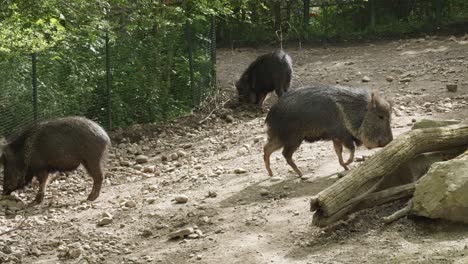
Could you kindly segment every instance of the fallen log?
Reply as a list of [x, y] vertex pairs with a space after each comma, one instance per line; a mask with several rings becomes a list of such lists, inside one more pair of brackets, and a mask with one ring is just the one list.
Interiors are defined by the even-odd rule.
[[[442, 127], [418, 129], [410, 131], [393, 140], [393, 141], [358, 167], [339, 180], [334, 184], [321, 192], [311, 200], [311, 209], [316, 209], [313, 219], [313, 224], [320, 226], [325, 226], [340, 219], [345, 215], [353, 211], [358, 204], [366, 197], [361, 194], [368, 194], [369, 189], [374, 188], [385, 176], [394, 172], [403, 164], [413, 158], [418, 154], [463, 146], [468, 146], [468, 122], [459, 124]], [[361, 201], [357, 200], [355, 197], [361, 198]]]

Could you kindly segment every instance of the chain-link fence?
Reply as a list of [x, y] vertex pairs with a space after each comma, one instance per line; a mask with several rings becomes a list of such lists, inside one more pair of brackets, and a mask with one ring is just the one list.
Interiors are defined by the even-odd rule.
[[249, 1], [245, 7], [234, 8], [232, 15], [222, 17], [217, 28], [218, 43], [225, 46], [260, 45], [270, 44], [277, 45], [280, 37], [284, 42], [314, 42], [371, 39], [390, 37], [401, 37], [424, 33], [438, 32], [442, 30], [456, 33], [465, 31], [468, 23], [468, 1], [464, 0], [286, 0], [269, 0], [267, 1]]
[[127, 126], [132, 124], [157, 122], [174, 118], [200, 105], [216, 89], [215, 64], [216, 60], [215, 21], [213, 16], [205, 19], [195, 20], [156, 32], [152, 30], [135, 30], [130, 34], [125, 30], [117, 28], [101, 34], [91, 43], [76, 36], [73, 40], [35, 54], [0, 54], [0, 137], [10, 137], [38, 120], [74, 115], [85, 116], [98, 122], [108, 129]]

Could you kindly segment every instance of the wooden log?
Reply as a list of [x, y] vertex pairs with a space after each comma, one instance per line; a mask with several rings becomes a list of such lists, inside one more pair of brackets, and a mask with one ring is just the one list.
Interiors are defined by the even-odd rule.
[[[325, 223], [329, 224], [339, 219], [344, 215], [353, 210], [354, 206], [350, 206], [349, 201], [363, 193], [376, 184], [383, 177], [392, 173], [397, 170], [400, 165], [408, 161], [419, 154], [432, 151], [437, 151], [445, 149], [468, 145], [468, 122], [444, 127], [418, 129], [407, 132], [394, 140], [358, 167], [339, 180], [333, 185], [319, 193], [316, 197], [316, 201], [314, 207], [318, 209], [314, 215], [314, 224], [321, 226]], [[326, 220], [328, 218], [332, 219], [333, 221]]]
[[398, 200], [411, 197], [414, 192], [415, 188], [415, 182], [391, 188], [377, 192], [371, 194], [367, 196], [355, 207], [355, 211], [356, 211], [387, 203]]
[[384, 223], [388, 224], [393, 222], [403, 217], [408, 215], [411, 211], [412, 207], [412, 201], [410, 200], [406, 205], [406, 206], [401, 209], [397, 211], [391, 215], [383, 218]]

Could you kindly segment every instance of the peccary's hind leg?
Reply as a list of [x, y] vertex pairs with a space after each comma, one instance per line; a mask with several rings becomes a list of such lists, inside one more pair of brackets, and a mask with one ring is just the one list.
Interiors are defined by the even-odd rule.
[[301, 142], [297, 142], [294, 144], [289, 144], [284, 146], [283, 151], [283, 155], [288, 163], [298, 175], [300, 178], [303, 175], [301, 171], [300, 171], [295, 163], [292, 158], [293, 153], [296, 151], [299, 146], [300, 146]]
[[267, 143], [264, 146], [264, 160], [265, 166], [268, 172], [269, 176], [273, 176], [273, 174], [270, 165], [270, 157], [273, 152], [281, 148], [282, 146], [281, 142], [277, 139], [273, 139], [269, 138]]
[[84, 165], [88, 173], [93, 179], [93, 185], [92, 190], [87, 199], [87, 200], [92, 201], [93, 201], [98, 198], [101, 189], [103, 178], [103, 167], [101, 163], [97, 160], [92, 160], [94, 161], [84, 163], [83, 165]]
[[43, 200], [45, 195], [45, 192], [48, 180], [48, 172], [46, 171], [41, 171], [36, 176], [39, 182], [39, 190], [36, 196], [34, 201], [30, 203], [30, 205], [34, 205], [42, 203]]

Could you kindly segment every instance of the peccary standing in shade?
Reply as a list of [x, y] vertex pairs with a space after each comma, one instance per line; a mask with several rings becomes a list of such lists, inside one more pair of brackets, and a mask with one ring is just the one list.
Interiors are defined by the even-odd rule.
[[67, 117], [40, 122], [28, 128], [15, 139], [2, 148], [1, 163], [4, 167], [3, 194], [8, 195], [13, 191], [20, 189], [31, 183], [34, 176], [38, 179], [40, 186], [33, 204], [41, 203], [44, 197], [47, 182], [48, 174], [57, 171], [63, 172], [75, 170], [81, 163], [93, 179], [93, 185], [92, 190], [87, 199], [93, 201], [99, 196], [104, 174], [104, 165], [110, 143], [109, 137], [104, 129], [91, 120], [81, 117]]
[[275, 91], [278, 97], [282, 97], [283, 93], [287, 92], [291, 84], [292, 74], [292, 60], [290, 56], [283, 51], [274, 51], [274, 52], [262, 55], [252, 62], [242, 75], [235, 85], [237, 89], [239, 97], [239, 102], [246, 103], [256, 104], [261, 106], [266, 97], [269, 92]]
[[[376, 93], [367, 90], [341, 86], [314, 86], [297, 89], [286, 94], [271, 108], [266, 118], [268, 141], [264, 147], [264, 160], [266, 168], [271, 177], [273, 173], [270, 167], [270, 155], [275, 151], [283, 147], [283, 155], [288, 163], [300, 177], [302, 174], [292, 159], [293, 154], [303, 141], [312, 142], [320, 140], [332, 140], [340, 164], [346, 170], [354, 158], [355, 145], [359, 146], [362, 144], [368, 148], [383, 147], [393, 140], [390, 123], [391, 119], [391, 105]], [[343, 146], [351, 152], [348, 160], [344, 163], [342, 155]]]

